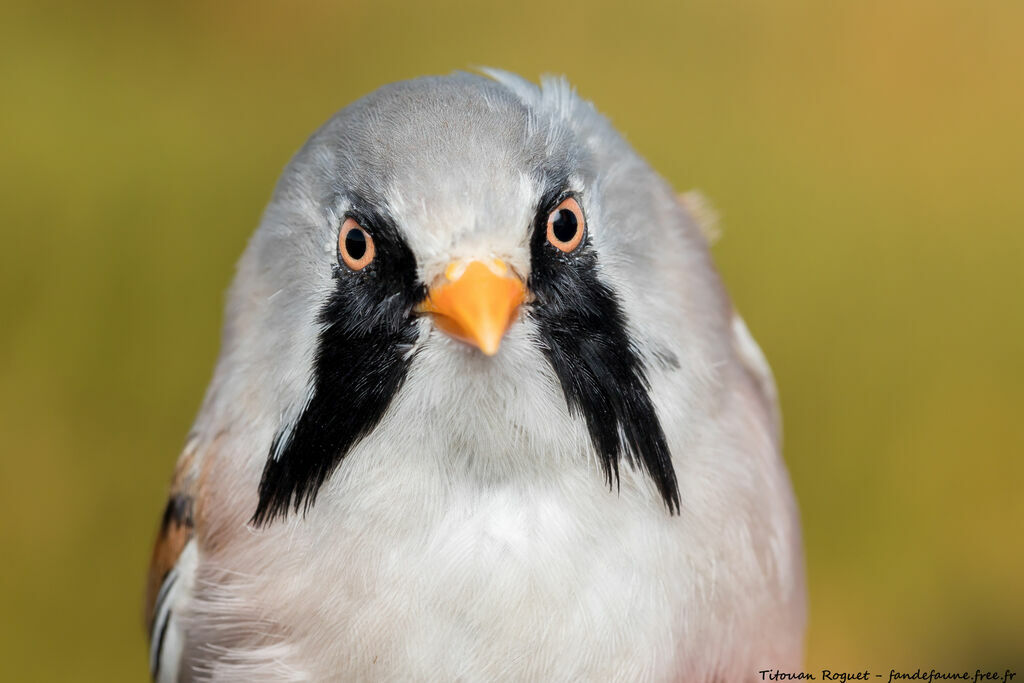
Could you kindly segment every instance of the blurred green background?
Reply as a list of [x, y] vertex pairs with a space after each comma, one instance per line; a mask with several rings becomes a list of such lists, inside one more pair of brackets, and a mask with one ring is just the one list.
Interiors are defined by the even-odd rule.
[[144, 680], [141, 588], [166, 483], [211, 371], [218, 345], [223, 292], [282, 166], [310, 133], [334, 111], [382, 83], [478, 65], [496, 65], [535, 79], [541, 73], [565, 73], [678, 189], [701, 188], [721, 213], [724, 237], [714, 249], [726, 282], [776, 371], [785, 415], [786, 454], [803, 511], [811, 598], [807, 668], [865, 668], [1024, 668], [1024, 273], [1024, 3], [1013, 1], [758, 1], [527, 3], [213, 2], [55, 4], [23, 1], [0, 9], [0, 186], [1, 190], [0, 473], [0, 649], [4, 680]]

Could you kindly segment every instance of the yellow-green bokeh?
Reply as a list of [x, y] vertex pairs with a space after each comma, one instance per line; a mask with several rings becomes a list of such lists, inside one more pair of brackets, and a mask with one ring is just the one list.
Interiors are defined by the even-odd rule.
[[103, 681], [144, 679], [146, 666], [139, 604], [150, 544], [169, 474], [213, 366], [224, 290], [282, 166], [313, 129], [345, 103], [388, 81], [488, 64], [524, 74], [565, 73], [678, 189], [701, 188], [721, 212], [725, 236], [714, 250], [726, 282], [776, 371], [785, 413], [786, 454], [803, 511], [811, 601], [807, 668], [997, 668], [1024, 665], [1024, 196], [1024, 3], [981, 0], [593, 2], [438, 3], [257, 1], [63, 4], [25, 1], [4, 7], [0, 24], [0, 302], [3, 314], [0, 336], [0, 656], [4, 680]]

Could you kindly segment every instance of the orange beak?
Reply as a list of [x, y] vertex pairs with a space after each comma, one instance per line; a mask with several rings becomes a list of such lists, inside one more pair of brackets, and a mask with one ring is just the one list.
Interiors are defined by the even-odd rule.
[[511, 272], [504, 262], [495, 259], [488, 262], [476, 261], [451, 263], [446, 270], [444, 282], [429, 289], [427, 300], [416, 309], [420, 312], [432, 314], [436, 326], [454, 338], [477, 347], [488, 356], [496, 354], [503, 338], [525, 296], [525, 287], [522, 281]]

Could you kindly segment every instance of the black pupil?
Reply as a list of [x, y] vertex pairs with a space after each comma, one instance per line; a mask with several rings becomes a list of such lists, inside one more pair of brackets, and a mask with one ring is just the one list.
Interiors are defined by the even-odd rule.
[[354, 228], [347, 233], [345, 239], [345, 247], [348, 254], [352, 259], [357, 261], [365, 255], [367, 247], [365, 234], [360, 228]]
[[552, 230], [555, 238], [562, 242], [569, 242], [575, 237], [578, 227], [577, 219], [574, 213], [568, 209], [562, 209], [557, 212], [556, 218], [552, 222]]

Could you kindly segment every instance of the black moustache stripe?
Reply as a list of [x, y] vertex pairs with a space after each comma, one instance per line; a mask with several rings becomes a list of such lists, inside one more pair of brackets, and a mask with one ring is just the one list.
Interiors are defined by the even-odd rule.
[[[665, 435], [650, 396], [650, 388], [644, 367], [627, 331], [626, 320], [614, 292], [599, 279], [596, 256], [587, 234], [582, 245], [572, 254], [564, 254], [548, 243], [543, 229], [550, 207], [539, 212], [531, 246], [533, 268], [530, 278], [530, 288], [536, 298], [531, 313], [538, 323], [538, 342], [558, 377], [570, 411], [584, 418], [594, 448], [600, 458], [608, 486], [619, 486], [619, 462], [624, 458], [633, 466], [640, 466], [654, 481], [669, 513], [678, 514], [680, 505], [677, 481]], [[561, 197], [551, 194], [547, 206], [554, 206]]]
[[309, 510], [327, 477], [337, 468], [350, 449], [376, 427], [405, 380], [412, 359], [410, 352], [418, 331], [410, 309], [426, 294], [416, 279], [416, 259], [388, 219], [365, 212], [353, 216], [375, 237], [376, 259], [363, 271], [354, 272], [338, 265], [336, 288], [320, 312], [318, 321], [322, 326], [315, 358], [312, 398], [294, 423], [284, 425], [273, 440], [259, 486], [258, 506], [251, 521], [261, 527], [293, 511]]
[[367, 335], [353, 336], [345, 333], [340, 324], [329, 322], [346, 314], [347, 306], [333, 299], [324, 310], [320, 320], [328, 326], [322, 337], [315, 370], [315, 395], [293, 426], [287, 427], [276, 435], [260, 482], [258, 506], [252, 520], [258, 527], [271, 522], [276, 518], [286, 516], [290, 508], [308, 510], [313, 504], [320, 487], [354, 445], [374, 429], [404, 382], [411, 359], [404, 358], [416, 337], [412, 325], [403, 326], [390, 335], [371, 331]]
[[679, 512], [678, 486], [665, 436], [649, 395], [649, 387], [644, 371], [628, 341], [610, 322], [619, 317], [615, 301], [606, 290], [592, 302], [597, 310], [603, 310], [606, 317], [597, 325], [593, 319], [553, 320], [541, 314], [540, 343], [559, 380], [571, 412], [583, 416], [594, 448], [599, 455], [608, 485], [618, 486], [620, 461], [624, 455], [633, 466], [639, 464], [653, 479], [669, 511], [674, 514]]

